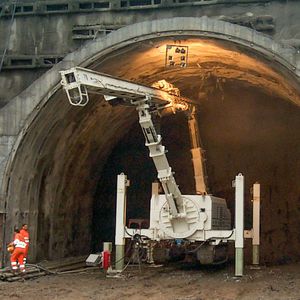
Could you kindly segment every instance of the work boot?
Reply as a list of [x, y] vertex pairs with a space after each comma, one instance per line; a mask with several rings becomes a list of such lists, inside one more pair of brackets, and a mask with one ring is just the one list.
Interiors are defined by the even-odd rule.
[[20, 269], [20, 275], [24, 275], [26, 272], [25, 267], [24, 269]]
[[14, 276], [18, 275], [18, 270], [11, 270], [11, 272]]

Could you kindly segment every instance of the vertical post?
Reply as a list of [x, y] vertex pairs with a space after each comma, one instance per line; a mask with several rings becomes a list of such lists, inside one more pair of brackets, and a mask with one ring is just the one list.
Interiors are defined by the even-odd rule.
[[117, 186], [116, 221], [116, 225], [115, 244], [116, 248], [115, 259], [116, 263], [115, 266], [116, 270], [122, 270], [124, 267], [125, 245], [125, 241], [124, 234], [125, 236], [126, 214], [126, 190], [128, 185], [129, 187], [129, 182], [126, 175], [122, 173], [118, 175], [117, 180]]
[[253, 186], [253, 225], [252, 250], [252, 261], [253, 265], [258, 265], [259, 263], [259, 255], [260, 235], [260, 184], [256, 182]]
[[235, 276], [243, 276], [244, 262], [244, 206], [244, 177], [241, 173], [235, 177]]
[[201, 146], [200, 139], [198, 122], [196, 116], [196, 108], [192, 106], [192, 110], [189, 112], [188, 117], [189, 132], [191, 144], [192, 163], [193, 163], [194, 174], [196, 193], [199, 194], [207, 193], [207, 187], [205, 167], [205, 161], [203, 151], [200, 146]]

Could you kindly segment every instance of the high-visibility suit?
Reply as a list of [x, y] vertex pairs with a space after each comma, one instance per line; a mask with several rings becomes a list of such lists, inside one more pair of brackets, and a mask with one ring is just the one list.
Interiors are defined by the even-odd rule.
[[18, 270], [18, 265], [21, 272], [25, 272], [24, 257], [24, 256], [26, 245], [24, 237], [19, 233], [16, 233], [14, 239], [13, 243], [15, 247], [10, 259], [12, 268], [13, 272], [14, 271]]
[[24, 254], [24, 262], [26, 265], [28, 251], [29, 245], [29, 232], [27, 230], [23, 229], [22, 230], [21, 228], [20, 233], [24, 238], [26, 245], [25, 251]]

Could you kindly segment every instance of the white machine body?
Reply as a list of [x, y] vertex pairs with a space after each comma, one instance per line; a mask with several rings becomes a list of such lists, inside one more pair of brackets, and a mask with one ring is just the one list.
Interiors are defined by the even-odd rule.
[[187, 239], [193, 241], [202, 241], [206, 240], [207, 233], [205, 232], [213, 230], [217, 231], [222, 230], [231, 230], [231, 215], [229, 210], [227, 207], [225, 199], [219, 198], [209, 195], [182, 195], [183, 202], [178, 209], [180, 211], [181, 217], [179, 218], [175, 218], [171, 215], [169, 206], [167, 201], [165, 195], [153, 195], [151, 201], [150, 228], [154, 233], [154, 240], [175, 239]]

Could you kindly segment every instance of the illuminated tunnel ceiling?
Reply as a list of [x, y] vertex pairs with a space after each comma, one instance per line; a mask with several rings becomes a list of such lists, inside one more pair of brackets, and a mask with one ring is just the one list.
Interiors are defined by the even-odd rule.
[[[299, 177], [300, 140], [297, 136], [300, 126], [300, 111], [296, 103], [300, 103], [299, 92], [296, 81], [282, 68], [271, 61], [259, 56], [252, 50], [243, 49], [230, 42], [211, 40], [192, 40], [187, 38], [178, 40], [154, 40], [138, 43], [114, 52], [92, 63], [89, 68], [147, 85], [163, 78], [178, 87], [183, 95], [191, 98], [199, 103], [199, 117], [201, 136], [206, 158], [209, 186], [213, 194], [227, 198], [229, 206], [233, 208], [233, 192], [230, 182], [239, 171], [246, 176], [247, 190], [257, 179], [262, 183], [263, 195], [262, 253], [266, 261], [297, 258], [300, 241], [292, 238], [299, 228], [300, 205], [298, 200], [300, 193], [298, 185]], [[105, 239], [113, 239], [115, 183], [117, 174], [123, 171], [128, 174], [133, 183], [129, 195], [128, 217], [146, 217], [151, 186], [156, 173], [143, 145], [144, 141], [138, 125], [136, 112], [130, 107], [111, 107], [98, 95], [93, 95], [89, 104], [83, 108], [76, 108], [69, 105], [63, 91], [59, 90], [50, 100], [33, 123], [18, 151], [11, 178], [15, 199], [21, 203], [29, 203], [30, 207], [38, 207], [38, 228], [35, 234], [39, 250], [32, 255], [41, 258], [52, 258], [89, 252], [93, 246], [96, 250]], [[168, 156], [176, 174], [177, 180], [184, 193], [194, 193], [194, 186], [187, 126], [183, 114], [162, 118], [162, 135], [169, 151]], [[188, 66], [184, 68], [165, 67], [166, 45], [188, 46]], [[250, 196], [247, 191], [246, 203], [246, 220], [248, 226], [251, 218]], [[28, 192], [24, 198], [24, 186]], [[276, 225], [272, 220], [275, 216], [277, 220]]]
[[[299, 92], [291, 88], [291, 80], [284, 78], [275, 70], [270, 69], [270, 65], [273, 61], [266, 61], [266, 64], [259, 60], [254, 51], [243, 49], [229, 42], [220, 42], [205, 40], [182, 39], [179, 41], [170, 40], [141, 42], [116, 53], [109, 56], [109, 58], [96, 62], [89, 67], [91, 68], [106, 73], [112, 74], [119, 77], [141, 82], [149, 85], [156, 81], [159, 73], [159, 78], [168, 80], [180, 88], [183, 94], [187, 96], [194, 97], [198, 99], [205, 98], [205, 93], [209, 93], [212, 88], [217, 88], [222, 89], [222, 85], [231, 80], [237, 80], [249, 85], [264, 89], [268, 93], [277, 95], [299, 103]], [[188, 68], [165, 68], [166, 54], [166, 45], [188, 46], [188, 52], [187, 59], [188, 63]], [[216, 87], [209, 86], [215, 77]], [[194, 94], [195, 89], [199, 90], [200, 94]]]

